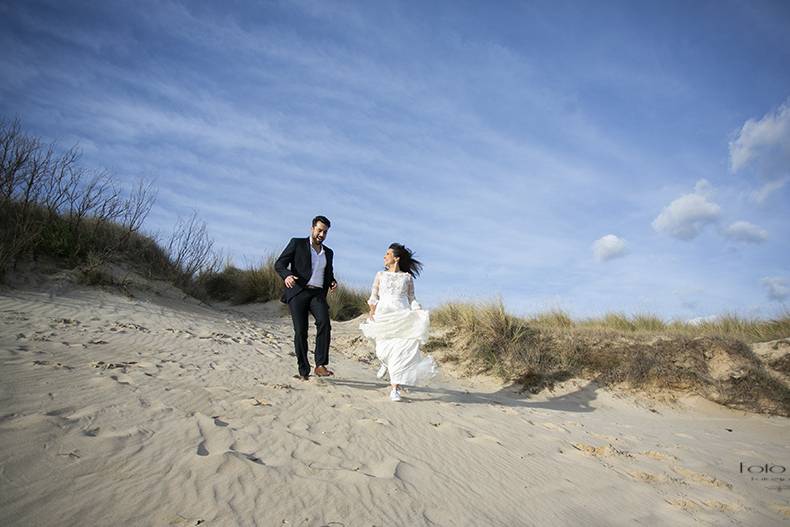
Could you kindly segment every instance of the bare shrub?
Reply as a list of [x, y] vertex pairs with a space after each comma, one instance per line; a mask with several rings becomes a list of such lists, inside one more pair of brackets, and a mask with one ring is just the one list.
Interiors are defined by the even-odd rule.
[[215, 272], [219, 266], [218, 256], [213, 251], [214, 242], [209, 236], [205, 222], [199, 220], [196, 211], [187, 220], [180, 219], [166, 246], [166, 251], [176, 272], [175, 283], [181, 287], [187, 286], [199, 273]]
[[[89, 260], [102, 263], [121, 256], [143, 263], [143, 253], [151, 256], [162, 252], [151, 249], [153, 241], [145, 242], [137, 235], [154, 202], [155, 192], [152, 184], [141, 180], [127, 196], [107, 171], [90, 172], [79, 165], [80, 153], [76, 146], [56, 155], [55, 145], [44, 145], [37, 139], [22, 132], [18, 119], [11, 122], [0, 120], [0, 276], [22, 256], [32, 256], [34, 260], [41, 256], [63, 259], [70, 265], [83, 263]], [[127, 254], [133, 246], [137, 254]]]

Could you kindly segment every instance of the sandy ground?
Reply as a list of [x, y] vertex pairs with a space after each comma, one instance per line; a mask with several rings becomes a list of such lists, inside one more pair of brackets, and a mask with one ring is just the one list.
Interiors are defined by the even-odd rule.
[[[216, 309], [169, 294], [139, 293], [132, 298], [99, 289], [67, 286], [0, 290], [0, 526], [26, 525], [386, 526], [455, 525], [494, 526], [745, 525], [790, 525], [790, 474], [778, 472], [790, 464], [790, 419], [733, 411], [702, 400], [671, 406], [600, 389], [581, 380], [572, 380], [553, 393], [525, 396], [489, 380], [456, 379], [446, 373], [432, 386], [408, 391], [401, 404], [388, 401], [386, 383], [375, 379], [377, 364], [360, 362], [357, 322], [335, 323], [331, 365], [338, 375], [329, 380], [296, 381], [290, 324], [276, 304]], [[773, 479], [763, 480], [766, 463]]]

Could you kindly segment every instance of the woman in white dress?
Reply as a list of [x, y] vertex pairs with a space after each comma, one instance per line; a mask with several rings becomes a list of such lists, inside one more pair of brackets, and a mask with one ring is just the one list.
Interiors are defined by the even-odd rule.
[[373, 283], [371, 295], [368, 301], [370, 312], [368, 320], [359, 326], [365, 336], [375, 341], [376, 354], [382, 364], [378, 377], [382, 378], [389, 373], [391, 387], [390, 396], [391, 401], [401, 401], [400, 391], [401, 385], [416, 385], [424, 383], [436, 375], [437, 367], [432, 357], [422, 357], [419, 347], [427, 341], [429, 326], [429, 313], [421, 308], [415, 297], [413, 280], [422, 270], [422, 263], [413, 258], [413, 252], [401, 244], [393, 243], [384, 254], [384, 263], [386, 270], [377, 273]]

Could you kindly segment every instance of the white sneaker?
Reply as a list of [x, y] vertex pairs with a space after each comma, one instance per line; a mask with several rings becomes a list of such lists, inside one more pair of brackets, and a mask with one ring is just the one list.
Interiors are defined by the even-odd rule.
[[389, 396], [390, 400], [394, 402], [399, 402], [401, 401], [401, 397], [399, 391], [396, 389], [392, 389], [392, 390]]
[[383, 379], [385, 376], [387, 372], [387, 366], [384, 364], [382, 364], [378, 371], [376, 375], [378, 379]]

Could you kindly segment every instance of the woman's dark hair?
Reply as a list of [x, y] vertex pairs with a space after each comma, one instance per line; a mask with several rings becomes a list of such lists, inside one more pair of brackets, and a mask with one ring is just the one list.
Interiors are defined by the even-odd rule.
[[413, 277], [418, 277], [423, 268], [423, 264], [418, 260], [414, 258], [414, 252], [403, 245], [399, 243], [392, 243], [388, 248], [393, 250], [393, 255], [397, 258], [399, 258], [398, 265], [401, 271], [409, 273]]

